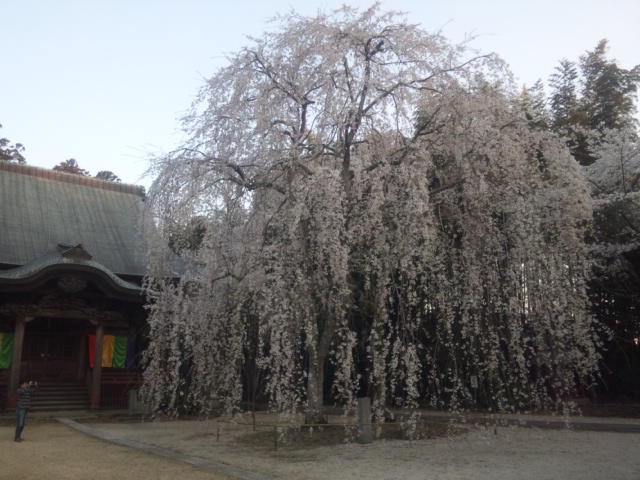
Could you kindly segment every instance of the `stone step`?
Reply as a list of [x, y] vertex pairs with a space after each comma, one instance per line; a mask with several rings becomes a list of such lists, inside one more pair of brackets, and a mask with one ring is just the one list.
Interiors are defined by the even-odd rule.
[[78, 382], [52, 383], [47, 382], [43, 384], [39, 384], [39, 389], [37, 393], [32, 396], [31, 403], [32, 408], [36, 411], [71, 410], [81, 410], [89, 408], [89, 396], [87, 387], [84, 383]]
[[69, 402], [88, 401], [88, 395], [89, 394], [85, 393], [81, 395], [63, 396], [57, 396], [37, 397], [33, 397], [31, 401], [31, 405], [39, 405], [52, 402], [59, 403]]
[[79, 402], [52, 402], [41, 404], [31, 406], [31, 410], [36, 411], [59, 411], [70, 410], [89, 409], [89, 401], [81, 401]]

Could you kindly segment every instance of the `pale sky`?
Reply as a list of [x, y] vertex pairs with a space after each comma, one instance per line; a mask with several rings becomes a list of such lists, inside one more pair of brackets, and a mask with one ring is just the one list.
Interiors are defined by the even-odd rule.
[[[248, 44], [246, 36], [260, 36], [272, 16], [293, 9], [308, 16], [320, 10], [329, 11], [345, 3], [366, 8], [372, 1], [190, 0], [0, 0], [0, 125], [0, 137], [24, 144], [27, 164], [49, 168], [71, 157], [94, 176], [99, 170], [111, 170], [127, 183], [150, 184], [140, 177], [146, 169], [148, 154], [172, 150], [181, 142], [180, 119], [204, 80], [225, 64], [224, 55]], [[485, 53], [496, 52], [507, 61], [520, 84], [532, 85], [539, 77], [546, 82], [562, 58], [577, 61], [579, 56], [605, 38], [609, 39], [609, 57], [617, 59], [624, 69], [640, 63], [640, 0], [397, 0], [383, 2], [383, 9], [408, 12], [408, 20], [431, 32], [441, 29], [452, 42], [460, 42], [468, 33], [480, 36], [471, 45]]]

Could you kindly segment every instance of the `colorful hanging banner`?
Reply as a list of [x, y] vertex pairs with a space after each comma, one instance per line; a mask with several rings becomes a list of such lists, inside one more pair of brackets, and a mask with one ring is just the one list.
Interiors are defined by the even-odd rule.
[[132, 337], [127, 337], [126, 354], [125, 364], [125, 368], [129, 370], [134, 370], [138, 368], [137, 361], [137, 342], [135, 336], [130, 336]]
[[12, 361], [14, 340], [14, 333], [6, 333], [0, 332], [0, 369], [6, 369], [10, 367]]
[[[132, 360], [135, 353], [134, 349], [127, 348], [129, 343], [133, 342], [135, 346], [135, 337], [116, 336], [110, 335], [103, 335], [102, 358], [102, 367], [115, 368], [129, 368], [136, 363]], [[88, 335], [88, 348], [90, 367], [93, 368], [95, 347], [95, 335]]]

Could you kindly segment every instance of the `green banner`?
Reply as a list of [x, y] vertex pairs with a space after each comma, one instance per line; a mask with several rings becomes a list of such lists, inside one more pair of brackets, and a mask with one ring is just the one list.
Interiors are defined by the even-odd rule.
[[127, 350], [127, 337], [121, 336], [116, 336], [114, 339], [114, 346], [113, 355], [112, 368], [124, 368]]
[[4, 333], [0, 332], [0, 369], [6, 369], [10, 367], [12, 360], [13, 353], [14, 335], [13, 333]]

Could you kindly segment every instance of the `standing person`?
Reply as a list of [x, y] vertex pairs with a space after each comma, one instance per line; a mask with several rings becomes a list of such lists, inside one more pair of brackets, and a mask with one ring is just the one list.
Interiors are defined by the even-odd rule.
[[31, 397], [38, 389], [38, 383], [33, 381], [27, 382], [28, 381], [23, 381], [17, 390], [16, 421], [15, 442], [22, 442], [21, 435], [31, 403]]

